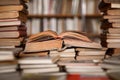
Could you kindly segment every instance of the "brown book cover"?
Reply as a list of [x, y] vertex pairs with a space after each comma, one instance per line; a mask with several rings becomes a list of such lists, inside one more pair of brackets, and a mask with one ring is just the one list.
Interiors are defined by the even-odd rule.
[[23, 5], [6, 5], [4, 6], [0, 6], [0, 12], [11, 11], [21, 11], [25, 8], [24, 7]]
[[24, 38], [22, 37], [18, 38], [11, 39], [9, 38], [10, 39], [6, 38], [5, 40], [5, 38], [1, 38], [0, 41], [0, 46], [20, 46], [22, 41], [23, 41]]
[[81, 56], [77, 56], [76, 59], [77, 60], [100, 60], [104, 59], [104, 55], [79, 55]]
[[110, 19], [108, 21], [111, 23], [115, 23], [113, 22], [117, 23], [120, 23], [120, 19]]
[[120, 23], [118, 22], [114, 23], [112, 23], [113, 28], [114, 27], [118, 27], [119, 28], [120, 27]]
[[[22, 12], [16, 11], [10, 11], [6, 12], [1, 12], [0, 15], [0, 19], [6, 19], [17, 18], [21, 20], [24, 22], [26, 22], [27, 18], [27, 16], [28, 12], [26, 11], [20, 11]], [[22, 20], [22, 19], [23, 19], [24, 20]]]
[[31, 52], [27, 53], [22, 52], [17, 54], [16, 53], [16, 57], [34, 57], [32, 56], [36, 57], [34, 56], [38, 57], [37, 56], [43, 57], [41, 56], [48, 56], [48, 51], [43, 51], [45, 52], [39, 52], [29, 53]]
[[25, 26], [21, 25], [19, 26], [8, 26], [2, 27], [1, 25], [0, 30], [1, 31], [13, 31], [17, 30], [20, 31], [18, 30], [24, 31], [28, 30], [27, 29]]
[[64, 32], [58, 35], [57, 34], [56, 32], [48, 30], [49, 31], [46, 31], [33, 35], [32, 36], [28, 38], [28, 40], [26, 44], [25, 53], [27, 50], [27, 52], [31, 51], [35, 52], [33, 51], [49, 50], [54, 49], [60, 49], [58, 50], [64, 49], [68, 47], [82, 47], [97, 48], [101, 48], [101, 45], [98, 43], [96, 43], [90, 40], [85, 34], [78, 32], [74, 31], [70, 31]]
[[20, 48], [0, 48], [0, 55], [12, 55], [13, 56], [15, 54], [19, 53], [24, 49]]
[[1, 0], [0, 3], [0, 5], [15, 5], [24, 3], [30, 1], [28, 0]]
[[0, 31], [0, 38], [12, 38], [25, 37], [27, 35], [26, 31], [19, 31], [15, 30], [17, 31]]
[[107, 10], [107, 14], [110, 15], [120, 15], [120, 9], [109, 9], [111, 10]]
[[109, 28], [108, 31], [110, 34], [120, 34], [120, 28]]
[[62, 46], [63, 41], [59, 39], [55, 39], [57, 40], [51, 40], [39, 42], [32, 42], [26, 43], [25, 49], [24, 52], [37, 52], [41, 51], [54, 50], [56, 49], [59, 50], [63, 47]]
[[7, 21], [3, 20], [0, 20], [0, 27], [7, 26], [16, 26], [25, 25], [25, 23], [24, 23], [20, 20], [11, 20]]
[[119, 19], [120, 17], [120, 15], [104, 15], [103, 18], [106, 19]]
[[80, 56], [81, 56], [94, 55], [92, 56], [97, 55], [99, 56], [100, 55], [104, 56], [106, 52], [107, 48], [98, 49], [94, 49], [84, 48], [76, 48], [76, 51], [78, 51], [77, 55]]

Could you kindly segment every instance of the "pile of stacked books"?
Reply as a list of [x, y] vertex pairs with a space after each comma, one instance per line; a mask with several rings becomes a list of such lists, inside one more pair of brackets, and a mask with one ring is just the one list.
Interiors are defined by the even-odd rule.
[[120, 44], [119, 46], [120, 42], [120, 0], [102, 0], [100, 3], [99, 8], [103, 15], [103, 19], [102, 21], [101, 28], [103, 31], [103, 33], [101, 35], [101, 42], [102, 46], [106, 47], [108, 48], [107, 53], [108, 54], [112, 56], [112, 57], [109, 58], [104, 60], [102, 64], [101, 63], [102, 68], [104, 68], [105, 69], [107, 74], [114, 80], [119, 80], [120, 72], [119, 68], [120, 66], [120, 58], [119, 60], [120, 56], [119, 57], [120, 53]]
[[[59, 68], [57, 64], [55, 64], [59, 58], [59, 56], [55, 56], [51, 57], [47, 56], [33, 56], [29, 57], [21, 57], [18, 62], [20, 65], [21, 70], [22, 68], [22, 74], [31, 74], [42, 73], [59, 72]], [[31, 53], [26, 53], [29, 54]], [[36, 54], [35, 52], [34, 55]]]
[[[102, 46], [110, 48], [113, 50], [110, 51], [114, 52], [115, 52], [115, 51], [115, 47], [116, 49], [118, 48], [119, 50], [120, 46], [119, 43], [120, 45], [120, 1], [118, 0], [102, 0], [100, 3], [99, 8], [103, 15], [103, 19], [102, 21], [101, 28], [103, 31], [103, 33], [101, 35], [101, 42]], [[120, 55], [120, 52], [116, 52], [119, 53]], [[113, 49], [111, 48], [114, 48], [114, 49]], [[112, 54], [114, 54], [113, 52]]]
[[[20, 57], [18, 61], [19, 65], [20, 63], [20, 68], [22, 72], [24, 78], [24, 75], [30, 74], [43, 73], [56, 73], [60, 71], [60, 70], [57, 64], [56, 64], [60, 57], [60, 55], [56, 55], [52, 56], [49, 55], [51, 49], [52, 51], [54, 48], [58, 48], [60, 43], [63, 41], [58, 40], [54, 41], [56, 40], [46, 40], [44, 39], [49, 39], [49, 37], [50, 39], [49, 34], [44, 35], [45, 32], [41, 32], [41, 33], [36, 34], [29, 37], [27, 41], [25, 46], [25, 50], [17, 55], [19, 57]], [[51, 41], [55, 42], [52, 45]]]
[[76, 48], [77, 56], [76, 55], [76, 60], [94, 60], [98, 62], [101, 62], [105, 57], [105, 55], [107, 48], [96, 49], [96, 48], [91, 49], [89, 48]]
[[[77, 65], [80, 63], [79, 62], [80, 61], [76, 60], [77, 52], [83, 51], [82, 50], [84, 49], [88, 50], [88, 54], [87, 52], [88, 55], [90, 50], [91, 51], [93, 52], [94, 50], [94, 55], [91, 56], [100, 56], [99, 60], [100, 59], [103, 59], [105, 54], [105, 50], [107, 49], [102, 49], [101, 45], [98, 43], [92, 41], [84, 34], [80, 32], [72, 31], [67, 31], [59, 34], [59, 36], [56, 32], [49, 30], [47, 31], [41, 32], [30, 36], [27, 40], [24, 51], [19, 54], [18, 56], [20, 57], [19, 61], [20, 67], [22, 70], [23, 74], [23, 78], [27, 76], [24, 76], [30, 73], [30, 74], [39, 73], [48, 73], [48, 72], [53, 74], [54, 73], [60, 73], [62, 71], [67, 71], [68, 69], [64, 67], [68, 66], [65, 64], [69, 64], [74, 65], [74, 63], [78, 62], [78, 64]], [[87, 64], [87, 63], [84, 64], [84, 62], [84, 61], [88, 61], [89, 62], [88, 64], [92, 64], [92, 65], [94, 64], [93, 59], [98, 60], [95, 58], [92, 59], [84, 59], [80, 60], [81, 64], [80, 65], [82, 64], [84, 65]], [[103, 72], [103, 70], [98, 65], [97, 68], [99, 67], [99, 68], [98, 71]], [[72, 67], [77, 67], [81, 68], [79, 66], [74, 66]], [[86, 70], [88, 68], [83, 68], [83, 70]], [[95, 67], [96, 68], [96, 66], [92, 66], [94, 67], [92, 69]], [[87, 67], [89, 65], [86, 65], [86, 66]], [[90, 62], [91, 60], [93, 62]], [[81, 50], [79, 49], [83, 49]], [[58, 67], [59, 65], [59, 69]], [[72, 61], [74, 62], [71, 62]], [[67, 62], [69, 63], [66, 63]]]
[[[15, 75], [17, 76], [19, 75], [14, 73], [15, 72], [17, 73], [17, 69], [18, 65], [17, 60], [15, 56], [15, 55], [23, 50], [22, 45], [23, 45], [23, 41], [26, 36], [26, 29], [25, 25], [27, 18], [27, 13], [28, 15], [27, 8], [26, 4], [27, 0], [1, 0], [0, 3], [0, 73], [2, 73], [0, 77], [1, 80], [2, 80], [6, 79], [7, 75], [9, 78], [10, 76], [14, 77]], [[15, 79], [18, 80], [16, 79], [20, 80], [18, 78], [14, 78], [13, 80]]]

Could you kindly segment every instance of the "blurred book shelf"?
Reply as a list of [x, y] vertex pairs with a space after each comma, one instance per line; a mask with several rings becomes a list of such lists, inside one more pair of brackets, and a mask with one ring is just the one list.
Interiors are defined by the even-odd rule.
[[35, 34], [42, 31], [48, 30], [52, 30], [58, 32], [56, 33], [61, 33], [61, 32], [70, 30], [86, 32], [86, 33], [90, 33], [93, 34], [89, 36], [98, 37], [101, 31], [100, 30], [100, 22], [101, 16], [98, 9], [98, 5], [100, 1], [101, 0], [30, 0], [30, 2], [28, 4], [29, 9], [28, 7], [29, 12], [27, 25], [28, 27], [28, 35]]
[[[81, 18], [83, 16], [79, 15], [64, 15], [66, 14], [62, 15], [58, 15], [60, 14], [54, 15], [37, 15], [32, 14], [28, 15], [28, 18], [55, 18], [53, 17], [58, 18], [72, 18], [76, 17]], [[100, 14], [96, 14], [92, 15], [93, 14], [88, 14], [84, 16], [87, 18], [101, 18], [101, 15]]]

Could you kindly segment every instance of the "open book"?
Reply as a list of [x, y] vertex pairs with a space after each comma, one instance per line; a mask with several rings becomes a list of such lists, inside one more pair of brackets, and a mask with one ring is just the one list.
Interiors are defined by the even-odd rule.
[[95, 48], [101, 48], [101, 45], [98, 43], [96, 43], [92, 41], [84, 34], [80, 32], [75, 31], [71, 31], [63, 32], [62, 33], [58, 35], [56, 32], [49, 30], [48, 31], [40, 32], [42, 33], [35, 34], [28, 38], [28, 40], [25, 47], [25, 52], [33, 52], [42, 51], [49, 50], [53, 50], [55, 49], [60, 50], [64, 49], [68, 47], [80, 47]]

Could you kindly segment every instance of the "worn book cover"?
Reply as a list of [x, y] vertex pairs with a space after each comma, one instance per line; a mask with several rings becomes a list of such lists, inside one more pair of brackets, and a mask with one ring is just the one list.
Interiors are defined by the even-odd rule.
[[31, 52], [40, 51], [49, 50], [53, 50], [55, 49], [60, 50], [64, 49], [68, 47], [84, 47], [97, 48], [101, 48], [101, 45], [98, 43], [92, 41], [84, 34], [80, 32], [72, 31], [70, 31], [64, 32], [58, 35], [56, 32], [52, 31], [48, 30], [50, 31], [45, 31], [31, 36], [30, 38], [29, 36], [27, 43], [26, 42], [25, 52]]

